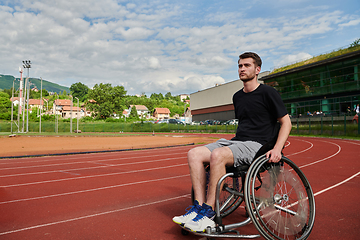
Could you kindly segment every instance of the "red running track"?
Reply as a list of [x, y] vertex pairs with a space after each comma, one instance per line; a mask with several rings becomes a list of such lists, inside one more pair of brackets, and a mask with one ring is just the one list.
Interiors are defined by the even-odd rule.
[[[16, 159], [0, 159], [0, 239], [145, 239], [200, 239], [195, 235], [182, 236], [179, 227], [170, 220], [175, 215], [183, 214], [185, 209], [190, 203], [190, 190], [191, 184], [187, 165], [186, 152], [194, 146], [178, 147], [136, 151]], [[296, 137], [290, 137], [283, 152], [300, 167], [309, 180], [315, 194], [316, 206], [316, 216], [315, 225], [309, 239], [358, 239], [360, 224], [360, 206], [358, 202], [360, 195], [360, 141], [348, 140]], [[224, 220], [224, 224], [244, 217], [244, 209], [240, 208]], [[257, 233], [253, 225], [250, 224], [239, 229], [244, 235]]]

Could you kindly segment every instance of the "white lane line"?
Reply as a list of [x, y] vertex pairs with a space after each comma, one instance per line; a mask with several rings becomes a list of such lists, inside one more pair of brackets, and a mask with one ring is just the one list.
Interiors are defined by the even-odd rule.
[[37, 175], [51, 173], [55, 173], [63, 171], [72, 171], [87, 170], [94, 169], [107, 168], [114, 167], [131, 165], [140, 164], [157, 162], [166, 161], [177, 159], [185, 158], [187, 157], [177, 157], [175, 158], [166, 158], [162, 159], [145, 161], [137, 162], [132, 162], [116, 164], [108, 165], [99, 165], [92, 167], [79, 168], [56, 170], [46, 171], [38, 172], [22, 173], [5, 175], [1, 175], [0, 178], [9, 177], [22, 176], [33, 175]]
[[0, 201], [0, 205], [11, 203], [23, 202], [27, 201], [43, 199], [51, 198], [56, 197], [71, 195], [89, 192], [91, 192], [103, 190], [116, 188], [121, 187], [147, 183], [162, 181], [171, 179], [180, 178], [187, 176], [189, 176], [189, 174], [184, 174], [186, 175], [181, 175], [172, 177], [156, 179], [151, 180], [147, 180], [122, 184], [97, 188], [90, 189], [64, 193], [49, 195], [37, 197], [28, 198], [24, 199], [19, 199], [1, 202]]
[[[149, 156], [133, 156], [135, 157], [117, 158], [113, 158], [100, 160], [88, 161], [69, 162], [63, 163], [59, 163], [43, 165], [39, 165], [27, 166], [16, 167], [0, 168], [0, 171], [6, 170], [23, 169], [44, 167], [61, 166], [77, 164], [86, 163], [90, 163], [94, 164], [99, 162], [110, 161], [118, 161], [130, 159], [139, 158], [148, 158]], [[178, 154], [176, 153], [168, 153], [170, 154], [155, 155], [151, 155], [150, 157], [164, 156], [167, 155], [172, 155]], [[179, 154], [183, 154], [185, 153], [177, 153]]]
[[110, 211], [103, 212], [95, 214], [88, 215], [70, 219], [55, 222], [37, 225], [20, 229], [4, 232], [0, 233], [0, 235], [5, 235], [34, 229], [64, 223], [80, 220], [88, 218], [95, 217], [108, 214], [129, 210], [137, 208], [144, 207], [169, 201], [170, 201], [182, 198], [188, 197], [191, 195], [189, 194], [188, 194], [180, 196], [166, 199], [162, 200], [134, 206]]
[[[138, 170], [134, 170], [123, 172], [110, 173], [106, 174], [93, 175], [78, 177], [67, 178], [51, 180], [46, 180], [37, 182], [33, 182], [17, 184], [8, 185], [0, 186], [0, 188], [6, 188], [15, 187], [32, 185], [48, 183], [59, 182], [72, 180], [76, 180], [83, 179], [101, 177], [110, 176], [127, 174], [132, 173], [137, 173], [141, 172], [150, 171], [156, 170], [169, 168], [183, 166], [187, 166], [188, 164], [186, 163], [184, 164], [180, 164], [167, 166], [161, 167], [144, 169]], [[71, 174], [71, 172], [67, 172], [59, 171], [61, 172], [69, 174]]]
[[303, 168], [309, 166], [322, 162], [331, 158], [339, 154], [341, 150], [341, 148], [338, 144], [326, 141], [324, 141], [322, 142], [330, 143], [337, 146], [338, 147], [338, 151], [334, 154], [327, 157], [311, 163], [300, 166], [299, 167], [299, 168]]
[[[162, 150], [162, 151], [166, 150], [166, 155], [178, 154], [182, 154], [184, 153], [179, 153], [176, 149], [182, 147], [173, 147], [171, 148], [157, 149], [129, 151], [116, 152], [100, 153], [95, 153], [71, 155], [46, 156], [41, 157], [21, 158], [22, 159], [17, 161], [17, 160], [12, 158], [6, 159], [0, 159], [0, 165], [10, 164], [29, 163], [37, 163], [53, 161], [57, 161], [61, 160], [65, 158], [65, 160], [78, 159], [84, 159], [82, 160], [89, 158], [93, 159], [95, 154], [97, 158], [107, 157], [105, 158], [110, 157], [107, 155], [113, 155], [113, 157], [123, 157], [122, 155], [131, 153], [131, 155], [141, 155], [141, 156], [137, 156], [135, 157], [140, 157], [149, 152], [152, 150], [152, 151], [157, 150]], [[170, 152], [175, 152], [176, 153], [172, 153]], [[188, 147], [192, 147], [194, 146], [190, 146]]]
[[359, 172], [355, 174], [341, 182], [338, 183], [334, 185], [320, 191], [319, 191], [313, 195], [315, 196], [319, 195], [325, 192], [341, 185], [349, 181], [354, 178], [360, 174], [360, 172]]
[[301, 151], [290, 154], [285, 155], [287, 156], [291, 156], [299, 154], [307, 151], [311, 149], [311, 147], [312, 149], [314, 145], [310, 142], [304, 140], [300, 140], [300, 141], [305, 142], [310, 144], [310, 148], [309, 146], [308, 148]]
[[[75, 221], [93, 217], [119, 212], [147, 206], [165, 202], [168, 201], [175, 200], [181, 198], [188, 197], [191, 195], [189, 194], [188, 194], [176, 197], [158, 201], [139, 205], [126, 208], [118, 209], [110, 211], [94, 214], [79, 217], [60, 221], [49, 223], [37, 225], [20, 229], [4, 232], [0, 233], [0, 235], [5, 235], [24, 231], [43, 227], [65, 223]], [[341, 185], [349, 181], [354, 178], [360, 174], [360, 172], [357, 173], [348, 178], [343, 181], [333, 185], [314, 194], [314, 196], [317, 196], [325, 192]]]

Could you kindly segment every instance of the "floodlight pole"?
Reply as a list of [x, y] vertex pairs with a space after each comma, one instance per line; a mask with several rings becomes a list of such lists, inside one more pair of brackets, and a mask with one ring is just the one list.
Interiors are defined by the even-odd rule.
[[14, 94], [14, 83], [15, 79], [14, 77], [12, 91], [11, 107], [11, 134], [13, 134], [13, 110]]
[[23, 62], [23, 68], [27, 68], [27, 78], [26, 80], [28, 84], [27, 89], [27, 120], [26, 129], [26, 133], [28, 133], [29, 121], [29, 98], [30, 84], [28, 80], [29, 78], [29, 70], [31, 67], [31, 62], [30, 60], [26, 60], [24, 61]]
[[43, 106], [42, 101], [42, 79], [40, 76], [41, 82], [41, 86], [40, 101], [40, 114], [39, 129], [39, 133], [41, 133], [41, 124], [42, 110]]
[[73, 107], [73, 96], [72, 95], [70, 96], [71, 98], [70, 113], [70, 133], [72, 133], [72, 121]]
[[17, 118], [18, 124], [18, 132], [20, 132], [20, 118], [22, 111], [22, 95], [23, 85], [23, 81], [22, 77], [23, 69], [20, 67], [19, 66], [20, 78], [19, 94], [18, 98], [19, 96], [19, 100], [18, 115], [18, 120]]
[[76, 96], [75, 98], [77, 99], [77, 129], [76, 133], [78, 133], [79, 123], [79, 100]]

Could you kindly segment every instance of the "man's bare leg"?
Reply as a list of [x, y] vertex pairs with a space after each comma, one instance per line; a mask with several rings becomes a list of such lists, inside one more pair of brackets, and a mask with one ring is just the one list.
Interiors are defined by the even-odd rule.
[[233, 165], [234, 163], [234, 159], [232, 151], [227, 147], [221, 147], [223, 148], [218, 148], [214, 150], [211, 154], [210, 161], [210, 177], [208, 194], [206, 204], [210, 205], [214, 210], [215, 208], [216, 188], [218, 181], [225, 173], [226, 175], [226, 165]]
[[211, 153], [209, 149], [207, 147], [201, 146], [202, 147], [198, 147], [191, 149], [188, 153], [188, 162], [190, 173], [192, 184], [194, 191], [194, 196], [196, 200], [198, 200], [200, 205], [205, 202], [206, 198], [205, 194], [206, 180], [206, 173], [204, 167], [204, 163], [209, 163], [210, 161], [210, 157]]

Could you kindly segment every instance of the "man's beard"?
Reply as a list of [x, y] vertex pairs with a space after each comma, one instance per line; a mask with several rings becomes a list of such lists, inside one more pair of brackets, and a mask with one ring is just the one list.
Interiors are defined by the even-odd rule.
[[242, 77], [239, 76], [240, 80], [244, 82], [246, 82], [250, 81], [254, 79], [256, 75], [254, 74], [252, 75], [246, 75]]

